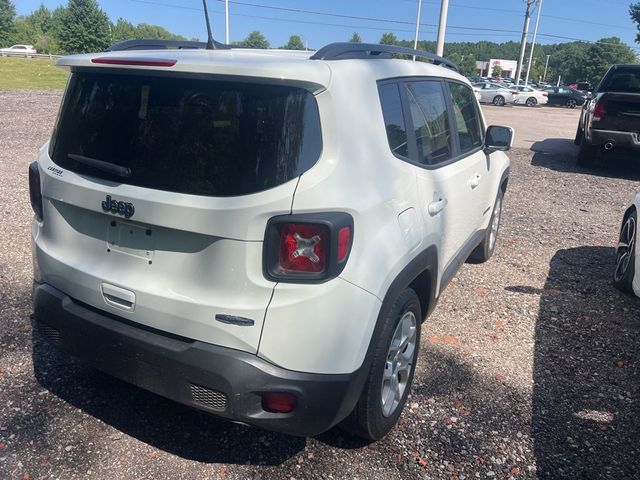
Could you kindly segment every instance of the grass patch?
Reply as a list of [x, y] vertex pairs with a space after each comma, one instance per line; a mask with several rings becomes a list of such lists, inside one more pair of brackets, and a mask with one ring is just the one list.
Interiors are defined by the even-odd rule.
[[15, 89], [61, 89], [65, 87], [68, 75], [67, 71], [55, 66], [55, 59], [39, 58], [0, 57], [0, 90]]

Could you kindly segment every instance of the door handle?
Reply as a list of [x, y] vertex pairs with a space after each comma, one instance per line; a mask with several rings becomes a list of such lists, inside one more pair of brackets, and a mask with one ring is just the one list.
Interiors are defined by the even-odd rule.
[[437, 200], [430, 203], [429, 203], [428, 207], [428, 211], [429, 215], [434, 216], [441, 212], [444, 208], [445, 207], [447, 202], [446, 200], [447, 199], [442, 197]]
[[135, 306], [135, 294], [132, 292], [110, 284], [102, 283], [101, 288], [104, 299], [106, 303], [114, 307], [129, 311], [133, 311]]
[[469, 181], [469, 186], [473, 189], [474, 189], [480, 185], [481, 180], [482, 176], [479, 174], [474, 175]]

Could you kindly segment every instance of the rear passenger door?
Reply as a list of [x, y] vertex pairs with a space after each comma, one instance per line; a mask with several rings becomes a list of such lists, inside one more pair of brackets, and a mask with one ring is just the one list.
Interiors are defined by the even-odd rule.
[[[405, 81], [403, 87], [404, 99], [410, 125], [408, 129], [409, 151], [412, 159], [415, 163], [421, 213], [426, 226], [435, 217], [441, 217], [441, 272], [446, 282], [459, 264], [461, 255], [474, 232], [480, 227], [481, 209], [477, 202], [479, 196], [476, 190], [481, 183], [484, 170], [482, 154], [476, 155], [465, 147], [465, 154], [461, 154], [457, 121], [448, 84], [440, 79], [425, 79], [416, 81]], [[477, 142], [477, 138], [468, 137], [465, 142]], [[473, 93], [469, 87], [465, 87], [473, 98]], [[482, 150], [475, 146], [475, 154]]]

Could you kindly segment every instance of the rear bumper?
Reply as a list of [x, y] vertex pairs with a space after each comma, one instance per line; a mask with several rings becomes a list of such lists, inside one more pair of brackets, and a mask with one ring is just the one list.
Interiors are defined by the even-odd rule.
[[611, 142], [614, 148], [620, 148], [640, 150], [640, 138], [638, 133], [633, 132], [613, 131], [607, 130], [591, 129], [590, 141], [591, 145], [598, 146], [604, 146], [606, 143]]
[[[293, 435], [310, 436], [326, 431], [349, 414], [357, 401], [366, 377], [366, 369], [362, 367], [354, 373], [330, 375], [294, 372], [277, 367], [249, 353], [183, 338], [145, 327], [77, 302], [49, 285], [35, 283], [33, 296], [35, 325], [49, 342], [72, 355], [113, 376], [170, 399], [222, 417]], [[298, 400], [296, 408], [288, 414], [266, 412], [262, 407], [261, 391], [294, 393]]]

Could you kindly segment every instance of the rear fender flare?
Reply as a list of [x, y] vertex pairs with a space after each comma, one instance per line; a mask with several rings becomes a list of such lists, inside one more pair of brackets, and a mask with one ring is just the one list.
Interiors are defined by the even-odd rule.
[[380, 333], [382, 326], [383, 319], [387, 316], [395, 300], [403, 290], [409, 287], [416, 279], [424, 273], [428, 279], [428, 291], [416, 291], [416, 293], [421, 300], [423, 320], [430, 315], [436, 305], [437, 301], [436, 295], [438, 268], [438, 254], [437, 247], [432, 245], [415, 256], [400, 272], [391, 283], [382, 301], [382, 305], [379, 312], [374, 330], [367, 352], [365, 359], [365, 364], [370, 357], [375, 340]]

